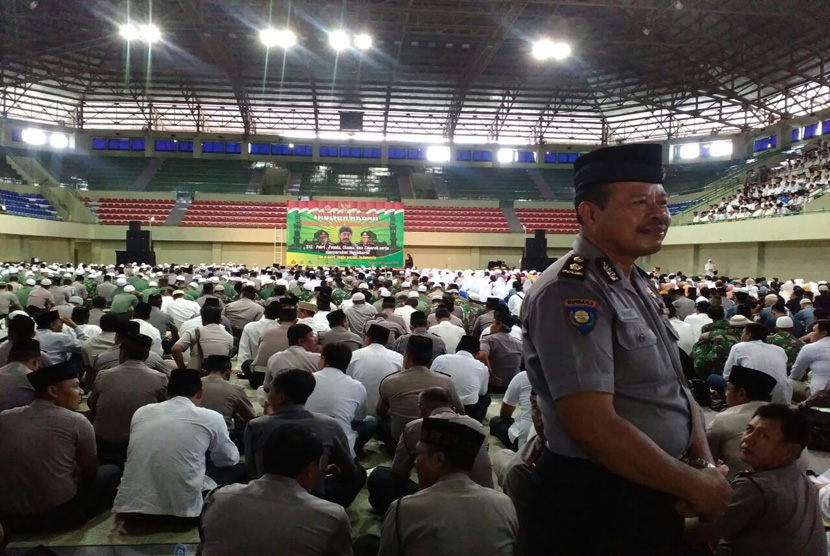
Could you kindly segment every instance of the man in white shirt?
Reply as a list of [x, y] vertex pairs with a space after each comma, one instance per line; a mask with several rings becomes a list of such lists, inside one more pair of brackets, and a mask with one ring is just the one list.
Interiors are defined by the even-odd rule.
[[[262, 334], [266, 331], [279, 325], [278, 318], [281, 305], [277, 302], [272, 302], [266, 306], [263, 318], [257, 321], [251, 322], [244, 327], [239, 343], [237, 360], [239, 367], [243, 369], [246, 373], [250, 373], [250, 365], [255, 358]], [[248, 369], [246, 369], [246, 362]]]
[[450, 322], [450, 313], [448, 309], [441, 307], [435, 313], [438, 323], [428, 329], [430, 333], [440, 336], [444, 341], [447, 353], [452, 354], [456, 353], [456, 347], [461, 339], [465, 334], [465, 330], [461, 327], [455, 325]]
[[[505, 393], [500, 411], [500, 416], [490, 420], [490, 434], [497, 437], [505, 447], [517, 452], [527, 440], [532, 424], [530, 399], [532, 388], [526, 371], [521, 371], [511, 380]], [[521, 407], [521, 414], [516, 422], [512, 417], [517, 405]]]
[[152, 309], [151, 305], [143, 302], [139, 302], [134, 309], [132, 320], [139, 324], [140, 334], [147, 336], [152, 339], [152, 345], [151, 350], [160, 356], [164, 354], [161, 340], [161, 336], [157, 328], [148, 322]]
[[312, 328], [317, 338], [320, 332], [327, 332], [331, 330], [326, 321], [325, 323], [314, 318], [317, 311], [317, 307], [316, 303], [301, 301], [298, 305], [298, 323], [305, 324]]
[[201, 311], [202, 327], [189, 329], [182, 333], [181, 337], [171, 349], [171, 354], [179, 369], [187, 368], [183, 356], [184, 351], [190, 349], [190, 359], [189, 368], [200, 369], [205, 358], [211, 355], [231, 355], [234, 341], [232, 335], [228, 333], [222, 325], [222, 313], [218, 306], [205, 306]]
[[[199, 407], [202, 396], [202, 384], [199, 371], [191, 369], [177, 369], [172, 372], [168, 386], [169, 401], [143, 406], [135, 412], [131, 424], [127, 459], [121, 483], [113, 507], [115, 513], [186, 518], [199, 518], [203, 504], [203, 491], [210, 490], [218, 485], [245, 481], [247, 477], [247, 466], [239, 462], [239, 451], [231, 440], [223, 417], [217, 412]], [[205, 455], [208, 451], [214, 468], [208, 471]]]
[[382, 380], [390, 374], [401, 371], [403, 367], [403, 356], [396, 352], [385, 347], [390, 333], [389, 329], [379, 325], [371, 325], [368, 330], [365, 341], [366, 346], [353, 352], [351, 360], [347, 370], [348, 375], [362, 383], [367, 393], [367, 419], [374, 419], [376, 415], [376, 408], [379, 397], [379, 387]]
[[185, 292], [181, 290], [175, 290], [172, 295], [173, 300], [167, 307], [163, 306], [162, 310], [166, 312], [173, 317], [176, 327], [180, 330], [184, 322], [199, 315], [201, 308], [197, 302], [185, 299]]
[[[77, 354], [77, 362], [79, 374], [82, 369], [83, 362], [80, 354], [82, 345], [87, 339], [85, 334], [70, 318], [60, 318], [58, 311], [53, 310], [37, 316], [35, 320], [37, 325], [36, 338], [40, 343], [41, 350], [47, 354], [52, 365], [69, 361]], [[64, 324], [73, 330], [70, 332], [64, 332]]]
[[313, 374], [317, 383], [305, 406], [310, 411], [328, 415], [336, 420], [346, 435], [352, 452], [352, 457], [362, 452], [362, 448], [378, 428], [378, 421], [374, 419], [366, 420], [366, 389], [363, 384], [346, 374], [353, 353], [346, 344], [334, 342], [323, 347], [319, 364], [320, 370]]
[[699, 297], [695, 305], [695, 312], [684, 319], [685, 324], [689, 324], [693, 327], [694, 339], [695, 344], [699, 339], [702, 332], [702, 328], [707, 324], [714, 322], [708, 315], [708, 311], [710, 307], [710, 302]]
[[510, 313], [515, 319], [520, 317], [522, 303], [525, 295], [522, 284], [519, 280], [516, 280], [514, 287], [516, 293], [510, 297], [507, 303], [507, 306]]
[[807, 372], [811, 371], [810, 391], [814, 394], [825, 388], [830, 380], [830, 323], [826, 321], [815, 321], [809, 335], [810, 343], [804, 346], [799, 353], [793, 366], [790, 378], [791, 381], [801, 381]]
[[[418, 302], [418, 298], [407, 298], [402, 306], [396, 308], [394, 313], [400, 316], [405, 322], [407, 327], [411, 326], [410, 325], [410, 318], [412, 314], [417, 310]], [[400, 293], [397, 295], [400, 296]]]
[[729, 378], [731, 368], [736, 365], [757, 370], [775, 378], [777, 383], [772, 392], [772, 403], [790, 404], [792, 399], [792, 388], [788, 381], [787, 372], [788, 359], [785, 351], [778, 346], [765, 343], [769, 331], [766, 326], [759, 323], [750, 323], [745, 327], [741, 338], [741, 342], [732, 346], [725, 364], [722, 378], [715, 375], [710, 376], [706, 383], [720, 392], [724, 389]]
[[685, 353], [691, 357], [691, 353], [695, 342], [695, 334], [694, 327], [690, 324], [684, 322], [677, 317], [677, 310], [673, 303], [664, 296], [665, 304], [669, 312], [669, 321], [672, 326], [679, 336], [678, 345]]
[[480, 422], [483, 420], [491, 402], [491, 398], [487, 393], [489, 377], [488, 367], [474, 357], [479, 349], [479, 341], [471, 336], [463, 336], [458, 345], [456, 353], [438, 356], [433, 362], [430, 368], [433, 371], [450, 375], [458, 395], [464, 405], [466, 415]]

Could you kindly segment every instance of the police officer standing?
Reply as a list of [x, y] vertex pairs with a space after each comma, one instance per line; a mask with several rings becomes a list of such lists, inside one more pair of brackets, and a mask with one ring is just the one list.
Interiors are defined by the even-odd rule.
[[725, 512], [732, 492], [720, 469], [714, 467], [705, 434], [703, 416], [689, 390], [681, 368], [676, 334], [663, 312], [660, 295], [635, 260], [658, 252], [671, 221], [664, 189], [661, 145], [628, 145], [600, 149], [580, 157], [575, 164], [575, 200], [580, 230], [570, 253], [552, 265], [536, 281], [522, 308], [526, 365], [543, 417], [548, 446], [533, 471], [528, 529], [531, 554], [594, 555], [660, 555], [678, 553], [685, 517], [713, 518]]

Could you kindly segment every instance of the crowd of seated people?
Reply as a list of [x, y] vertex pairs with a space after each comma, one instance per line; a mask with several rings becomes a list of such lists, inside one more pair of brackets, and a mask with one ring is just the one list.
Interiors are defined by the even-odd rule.
[[[80, 266], [19, 263], [0, 268], [0, 313], [7, 336], [0, 344], [0, 468], [0, 522], [10, 534], [82, 527], [91, 517], [111, 507], [125, 532], [157, 524], [199, 525], [203, 554], [427, 554], [524, 554], [539, 553], [526, 536], [531, 471], [546, 445], [543, 426], [526, 370], [520, 320], [523, 302], [538, 274], [505, 268], [454, 272], [442, 269], [260, 268], [240, 265]], [[806, 408], [821, 403], [830, 378], [830, 357], [824, 357], [830, 299], [827, 284], [654, 273], [667, 302], [669, 323], [676, 329], [689, 365], [684, 369], [698, 399], [728, 407], [710, 424], [709, 445], [728, 464], [733, 480], [733, 503], [723, 518], [712, 522], [686, 521], [689, 546], [723, 545], [737, 554], [756, 554], [759, 546], [789, 548], [780, 536], [815, 546], [820, 491], [802, 491], [806, 424], [794, 401]], [[354, 539], [346, 512], [363, 489], [383, 522], [380, 536]], [[764, 497], [783, 477], [794, 486], [785, 499]], [[391, 460], [366, 472], [367, 445]], [[495, 395], [503, 396], [496, 418], [486, 416]], [[792, 514], [783, 521], [764, 518], [769, 511]], [[497, 442], [505, 448], [491, 458], [488, 443]], [[754, 471], [754, 482], [736, 471]]]
[[772, 216], [780, 216], [801, 213], [808, 202], [815, 200], [830, 190], [830, 150], [826, 141], [819, 140], [809, 145], [776, 168], [761, 167], [758, 171], [752, 170], [748, 171], [740, 194], [720, 198], [720, 203], [710, 204], [707, 210], [693, 213], [693, 223], [704, 223]]

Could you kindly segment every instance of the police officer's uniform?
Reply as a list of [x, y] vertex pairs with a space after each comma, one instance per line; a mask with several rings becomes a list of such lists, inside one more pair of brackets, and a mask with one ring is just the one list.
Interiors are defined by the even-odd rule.
[[[580, 392], [602, 392], [613, 394], [616, 413], [634, 425], [671, 456], [681, 458], [691, 445], [693, 400], [682, 371], [676, 333], [664, 314], [658, 290], [641, 269], [632, 266], [630, 280], [624, 277], [604, 252], [581, 236], [575, 238], [573, 250], [552, 265], [536, 281], [522, 308], [526, 367], [543, 416], [548, 449], [537, 464], [531, 503], [530, 542], [532, 555], [555, 551], [562, 554], [655, 554], [679, 542], [684, 520], [671, 509], [671, 496], [627, 481], [597, 465], [564, 428], [555, 401]], [[633, 181], [659, 183], [654, 167], [660, 168], [660, 155], [645, 156], [627, 149], [634, 160], [639, 155], [649, 160], [636, 164], [605, 159], [601, 150], [585, 156], [599, 163], [601, 179], [590, 183]], [[580, 168], [592, 163], [576, 164], [576, 182], [579, 187]]]

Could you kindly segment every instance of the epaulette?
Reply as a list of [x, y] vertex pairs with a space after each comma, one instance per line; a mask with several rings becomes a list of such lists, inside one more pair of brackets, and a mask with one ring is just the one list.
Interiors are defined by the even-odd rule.
[[589, 260], [579, 255], [574, 254], [568, 259], [560, 270], [557, 276], [564, 277], [568, 277], [577, 278], [581, 280], [584, 280], [586, 276], [587, 270], [586, 270]]
[[596, 265], [603, 277], [610, 283], [615, 283], [621, 279], [610, 260], [606, 258], [601, 258], [596, 260]]

